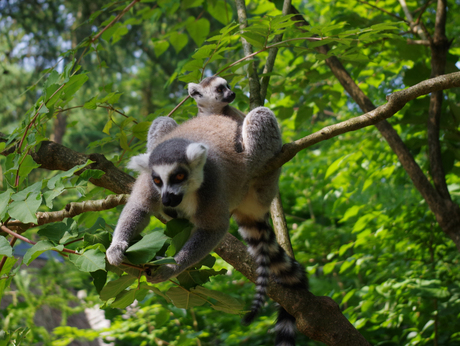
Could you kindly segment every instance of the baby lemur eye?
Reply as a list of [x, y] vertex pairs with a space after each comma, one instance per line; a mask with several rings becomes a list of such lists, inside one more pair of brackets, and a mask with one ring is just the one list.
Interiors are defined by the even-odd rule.
[[184, 173], [180, 173], [176, 175], [175, 178], [176, 180], [181, 181], [185, 178], [185, 174]]
[[154, 176], [153, 181], [156, 185], [161, 185], [161, 179], [157, 177], [155, 177]]

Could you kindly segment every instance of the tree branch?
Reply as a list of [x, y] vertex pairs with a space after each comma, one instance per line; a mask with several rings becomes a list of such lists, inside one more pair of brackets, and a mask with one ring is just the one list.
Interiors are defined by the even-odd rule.
[[[268, 291], [268, 296], [283, 306], [291, 315], [295, 316], [298, 330], [304, 334], [315, 340], [321, 341], [330, 346], [353, 346], [370, 345], [354, 327], [343, 315], [338, 305], [330, 297], [316, 297], [307, 290], [301, 291], [283, 287], [270, 280]], [[256, 280], [256, 267], [245, 246], [233, 236], [228, 234], [215, 250], [218, 255], [253, 282]]]
[[[268, 74], [272, 72], [276, 58], [278, 50], [279, 48], [275, 47], [270, 49], [263, 72], [263, 74]], [[261, 78], [260, 87], [260, 92], [262, 104], [263, 104], [266, 97], [268, 87], [270, 78], [269, 74]], [[291, 0], [285, 0], [283, 3], [282, 15], [287, 15], [290, 13], [291, 5]], [[281, 42], [283, 38], [283, 34], [277, 34], [273, 39], [272, 44]]]
[[[248, 66], [248, 77], [250, 90], [250, 94], [249, 98], [250, 102], [250, 108], [251, 110], [263, 104], [263, 102], [260, 98], [260, 86], [255, 60], [251, 58], [252, 62]], [[238, 18], [240, 25], [240, 29], [243, 29], [247, 27], [247, 18], [245, 2], [244, 0], [235, 0], [237, 11]], [[249, 56], [253, 53], [251, 44], [243, 37], [241, 37], [244, 52], [245, 56]]]
[[[442, 162], [441, 145], [439, 137], [440, 129], [440, 121], [442, 112], [443, 92], [440, 90], [431, 94], [430, 98], [429, 113], [429, 117], [427, 125], [428, 149], [430, 165], [430, 170], [436, 190], [443, 199], [451, 199], [447, 186]], [[439, 76], [444, 74], [449, 43], [445, 34], [446, 16], [446, 0], [438, 0], [435, 27], [435, 33], [430, 45], [431, 51], [431, 78]]]
[[[99, 169], [106, 173], [99, 179], [89, 179], [94, 185], [104, 187], [118, 194], [129, 192], [135, 179], [116, 168], [114, 164], [105, 158], [105, 156], [97, 153], [85, 155], [63, 146], [54, 142], [46, 141], [41, 143], [40, 149], [33, 153], [31, 155], [35, 162], [41, 165], [42, 168], [53, 170], [61, 170], [66, 171], [77, 165], [86, 163], [88, 159], [95, 161], [75, 174], [79, 175], [87, 169]], [[129, 191], [124, 190], [129, 186]]]
[[[314, 133], [293, 142], [284, 144], [280, 153], [268, 162], [266, 166], [256, 175], [260, 177], [279, 168], [294, 157], [300, 151], [313, 145], [344, 133], [354, 131], [368, 126], [375, 125], [392, 116], [398, 111], [403, 108], [406, 103], [420, 96], [441, 90], [449, 89], [460, 86], [460, 72], [456, 72], [424, 81], [413, 86], [387, 96], [387, 103], [373, 110], [362, 115], [324, 128]], [[422, 186], [422, 188], [430, 189], [435, 193], [434, 189], [425, 177], [427, 186]]]

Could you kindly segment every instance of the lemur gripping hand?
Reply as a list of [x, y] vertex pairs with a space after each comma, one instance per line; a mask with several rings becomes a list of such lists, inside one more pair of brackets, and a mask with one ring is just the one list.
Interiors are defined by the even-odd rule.
[[124, 258], [124, 253], [128, 247], [128, 242], [124, 241], [121, 241], [117, 242], [113, 242], [107, 250], [106, 253], [106, 257], [109, 263], [115, 266], [119, 266], [122, 262]]

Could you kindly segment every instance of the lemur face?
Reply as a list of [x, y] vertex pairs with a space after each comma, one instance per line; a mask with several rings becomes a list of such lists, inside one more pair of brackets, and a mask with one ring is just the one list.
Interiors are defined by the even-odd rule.
[[197, 104], [205, 106], [207, 105], [226, 104], [232, 103], [235, 98], [235, 94], [230, 88], [226, 80], [220, 77], [209, 77], [204, 79], [198, 84], [193, 83], [189, 83], [188, 86], [189, 95], [196, 100]]
[[205, 145], [200, 143], [191, 143], [184, 141], [173, 139], [160, 144], [151, 155], [149, 159], [149, 163], [153, 183], [161, 195], [162, 204], [166, 207], [175, 207], [179, 206], [186, 195], [195, 192], [201, 185], [203, 181], [203, 169], [207, 156], [207, 149]]

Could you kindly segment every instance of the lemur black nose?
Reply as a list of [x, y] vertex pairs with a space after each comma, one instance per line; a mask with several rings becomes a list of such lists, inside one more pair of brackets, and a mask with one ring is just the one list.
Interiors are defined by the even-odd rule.
[[225, 95], [225, 99], [224, 97], [223, 101], [229, 103], [233, 102], [233, 100], [234, 100], [236, 96], [234, 92], [230, 91]]
[[170, 193], [166, 193], [162, 195], [162, 204], [167, 207], [175, 207], [179, 205], [181, 203], [183, 196], [182, 194], [176, 195], [178, 194]]

